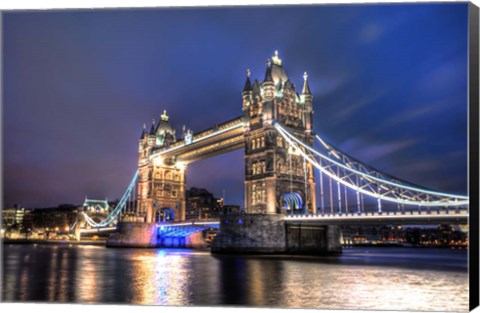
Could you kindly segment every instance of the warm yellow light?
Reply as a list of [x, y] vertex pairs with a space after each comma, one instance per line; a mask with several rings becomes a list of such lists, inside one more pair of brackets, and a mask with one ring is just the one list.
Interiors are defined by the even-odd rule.
[[288, 153], [291, 154], [296, 155], [300, 155], [300, 151], [294, 147], [292, 146], [290, 146], [288, 150]]
[[177, 161], [179, 162], [176, 162], [176, 168], [181, 170], [183, 171], [185, 169], [186, 165], [186, 163], [181, 161]]
[[154, 158], [153, 161], [154, 165], [159, 166], [157, 165], [162, 165], [163, 160], [162, 159], [160, 156], [158, 156]]

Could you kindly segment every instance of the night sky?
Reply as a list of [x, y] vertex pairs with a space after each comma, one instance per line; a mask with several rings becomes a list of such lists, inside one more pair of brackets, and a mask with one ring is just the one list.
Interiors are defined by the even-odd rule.
[[[301, 92], [303, 71], [307, 71], [314, 100], [315, 131], [342, 150], [367, 164], [400, 178], [435, 190], [463, 194], [467, 191], [467, 3], [445, 4], [331, 5], [277, 7], [55, 11], [6, 13], [3, 18], [3, 180], [5, 205], [19, 204], [26, 207], [48, 207], [64, 203], [81, 204], [85, 197], [112, 200], [120, 198], [136, 170], [138, 142], [143, 123], [151, 124], [166, 109], [178, 135], [184, 124], [196, 132], [241, 115], [241, 95], [248, 67], [253, 77], [263, 81], [266, 60], [277, 50], [289, 77]], [[187, 186], [205, 187], [219, 197], [225, 189], [227, 203], [243, 205], [244, 168], [243, 149], [189, 165]]]

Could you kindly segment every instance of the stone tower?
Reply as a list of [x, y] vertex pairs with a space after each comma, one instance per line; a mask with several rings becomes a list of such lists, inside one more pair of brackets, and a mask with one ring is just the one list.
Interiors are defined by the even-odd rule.
[[242, 95], [243, 103], [243, 112], [246, 126], [245, 137], [245, 206], [247, 213], [281, 214], [310, 213], [316, 213], [315, 186], [313, 171], [313, 166], [303, 160], [276, 131], [273, 125], [273, 121], [277, 121], [286, 128], [294, 135], [308, 145], [313, 146], [312, 122], [313, 116], [312, 102], [313, 98], [308, 85], [306, 72], [304, 76], [304, 84], [300, 95], [295, 90], [295, 86], [289, 79], [283, 67], [277, 51], [268, 62], [263, 82], [254, 81], [253, 86], [250, 80], [250, 73], [247, 69], [247, 77]]
[[182, 164], [171, 158], [163, 158], [154, 153], [165, 149], [177, 141], [175, 130], [171, 127], [167, 113], [164, 111], [157, 126], [153, 120], [149, 133], [146, 130], [145, 124], [139, 142], [139, 161], [138, 165], [139, 173], [137, 185], [137, 213], [144, 218], [145, 222], [150, 223], [160, 221], [164, 221], [173, 220], [177, 221], [185, 219], [185, 202], [186, 165]]

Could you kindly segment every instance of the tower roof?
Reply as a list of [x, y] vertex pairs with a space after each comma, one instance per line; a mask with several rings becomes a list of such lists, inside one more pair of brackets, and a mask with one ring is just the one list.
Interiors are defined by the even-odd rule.
[[144, 122], [142, 132], [140, 138], [140, 139], [144, 139], [144, 138], [146, 134], [146, 125]]
[[272, 65], [270, 59], [268, 59], [267, 62], [267, 67], [264, 80], [263, 82], [273, 82], [272, 73]]
[[164, 110], [162, 116], [161, 114], [160, 120], [155, 131], [156, 135], [161, 135], [166, 133], [170, 133], [173, 134], [173, 129], [169, 121], [169, 117], [167, 114], [166, 110]]
[[275, 53], [273, 57], [272, 55], [272, 61], [268, 60], [267, 63], [267, 70], [265, 76], [265, 80], [263, 81], [273, 81], [275, 86], [280, 86], [284, 84], [284, 83], [288, 81], [288, 77], [282, 65], [282, 61], [279, 56], [277, 50], [275, 50]]
[[247, 75], [245, 85], [243, 91], [244, 92], [252, 91], [252, 88], [250, 80], [250, 71], [251, 70], [247, 69]]
[[149, 135], [155, 135], [155, 118], [154, 120], [153, 118], [152, 123], [150, 130]]
[[307, 72], [305, 72], [303, 78], [304, 76], [304, 83], [302, 91], [302, 94], [307, 95], [311, 95], [311, 93], [307, 80], [308, 76]]

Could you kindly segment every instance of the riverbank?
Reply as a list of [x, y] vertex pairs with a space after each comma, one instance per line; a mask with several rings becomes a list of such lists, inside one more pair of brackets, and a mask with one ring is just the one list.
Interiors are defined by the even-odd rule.
[[105, 246], [106, 240], [82, 240], [78, 241], [60, 240], [53, 240], [31, 239], [2, 239], [3, 244], [42, 244], [65, 245], [94, 245]]

